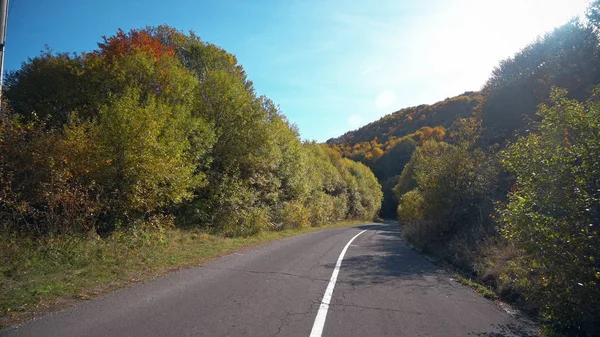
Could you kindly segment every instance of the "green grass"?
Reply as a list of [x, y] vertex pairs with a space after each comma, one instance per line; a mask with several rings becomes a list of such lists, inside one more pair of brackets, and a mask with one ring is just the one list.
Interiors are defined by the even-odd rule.
[[478, 293], [482, 294], [485, 298], [492, 299], [498, 299], [498, 295], [494, 292], [486, 287], [478, 283], [464, 277], [457, 273], [456, 274], [457, 280], [462, 284], [470, 287], [476, 291]]
[[262, 232], [248, 237], [229, 238], [196, 231], [187, 231], [176, 229], [171, 229], [156, 233], [132, 232], [119, 232], [105, 239], [68, 236], [52, 237], [35, 240], [25, 237], [0, 235], [0, 327], [15, 323], [29, 318], [37, 314], [67, 306], [78, 300], [89, 299], [113, 290], [162, 275], [174, 270], [199, 265], [211, 259], [279, 239], [327, 228], [355, 225], [364, 222], [354, 221], [348, 221], [317, 227]]

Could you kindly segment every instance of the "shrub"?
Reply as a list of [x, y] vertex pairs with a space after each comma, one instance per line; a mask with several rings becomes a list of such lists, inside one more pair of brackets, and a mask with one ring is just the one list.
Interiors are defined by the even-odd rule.
[[557, 328], [592, 334], [600, 333], [596, 320], [600, 315], [600, 264], [600, 162], [600, 91], [597, 87], [595, 97], [584, 103], [568, 99], [565, 90], [555, 89], [551, 92], [552, 106], [542, 105], [538, 111], [541, 120], [530, 134], [515, 141], [504, 153], [503, 164], [516, 176], [516, 183], [509, 195], [509, 202], [499, 208], [503, 236], [521, 252], [522, 259], [511, 264], [508, 270], [510, 283], [525, 292], [532, 302], [539, 304], [542, 315]]

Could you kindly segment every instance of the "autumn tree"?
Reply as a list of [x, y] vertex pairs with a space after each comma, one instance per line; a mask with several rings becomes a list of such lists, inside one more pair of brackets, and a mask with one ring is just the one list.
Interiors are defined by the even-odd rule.
[[464, 244], [473, 248], [477, 239], [493, 230], [487, 209], [491, 208], [491, 198], [497, 178], [497, 169], [493, 158], [475, 147], [470, 137], [459, 135], [464, 131], [476, 128], [467, 124], [476, 122], [461, 121], [455, 124], [450, 130], [451, 137], [456, 140], [467, 139], [454, 144], [429, 140], [415, 150], [410, 161], [405, 167], [394, 190], [399, 200], [398, 215], [400, 223], [404, 226], [403, 233], [410, 240], [423, 249], [430, 251], [434, 251], [458, 264], [464, 264], [467, 269], [472, 261], [461, 259], [459, 255], [453, 256], [453, 252], [448, 249], [450, 241], [460, 237]]
[[120, 28], [115, 35], [109, 37], [103, 36], [103, 42], [98, 43], [100, 53], [108, 62], [140, 52], [152, 57], [154, 62], [163, 57], [174, 56], [175, 52], [173, 48], [162, 43], [158, 38], [151, 36], [148, 32], [141, 30], [133, 29], [126, 33]]
[[551, 95], [551, 104], [541, 106], [537, 113], [541, 121], [535, 125], [533, 132], [516, 140], [503, 154], [503, 164], [516, 176], [516, 186], [509, 195], [509, 202], [500, 208], [502, 228], [502, 234], [522, 252], [522, 259], [514, 262], [507, 274], [510, 284], [526, 293], [531, 301], [538, 304], [548, 323], [563, 328], [569, 328], [580, 333], [593, 335], [598, 333], [597, 318], [600, 314], [600, 303], [594, 299], [600, 298], [600, 266], [598, 262], [600, 254], [600, 184], [600, 104], [598, 99], [599, 89], [594, 90], [595, 96], [585, 103], [568, 99], [566, 90], [554, 89]]
[[[375, 217], [380, 207], [380, 186], [369, 169], [319, 145], [302, 143], [297, 130], [269, 98], [257, 96], [242, 67], [233, 55], [214, 45], [202, 41], [193, 33], [185, 34], [166, 25], [125, 32], [121, 30], [98, 44], [98, 50], [78, 55], [46, 53], [25, 63], [22, 68], [10, 75], [6, 90], [9, 106], [15, 114], [5, 115], [1, 127], [3, 153], [0, 162], [2, 198], [11, 201], [0, 206], [0, 218], [11, 223], [10, 229], [36, 229], [41, 233], [98, 231], [108, 233], [118, 226], [134, 227], [156, 216], [176, 216], [178, 225], [200, 227], [229, 235], [249, 235], [261, 230], [316, 225], [341, 219]], [[379, 145], [376, 141], [368, 150], [380, 155]]]

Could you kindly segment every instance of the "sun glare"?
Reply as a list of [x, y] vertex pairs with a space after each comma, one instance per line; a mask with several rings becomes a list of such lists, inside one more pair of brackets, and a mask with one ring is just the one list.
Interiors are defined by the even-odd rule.
[[510, 39], [519, 41], [523, 44], [528, 44], [536, 37], [542, 35], [563, 24], [569, 20], [577, 16], [583, 17], [589, 1], [585, 0], [507, 0], [505, 1], [477, 1], [473, 3], [473, 10], [479, 13], [491, 27], [496, 33], [505, 35], [506, 39]]
[[429, 52], [425, 55], [419, 54], [415, 55], [415, 61], [424, 63], [437, 74], [451, 79], [457, 88], [475, 90], [486, 81], [493, 68], [501, 60], [511, 56], [541, 36], [577, 16], [584, 17], [589, 1], [585, 0], [511, 0], [499, 1], [477, 0], [466, 0], [445, 8], [440, 8], [428, 20], [440, 20], [438, 26], [444, 26], [443, 30], [427, 29], [424, 33], [423, 41], [435, 41], [425, 46]]

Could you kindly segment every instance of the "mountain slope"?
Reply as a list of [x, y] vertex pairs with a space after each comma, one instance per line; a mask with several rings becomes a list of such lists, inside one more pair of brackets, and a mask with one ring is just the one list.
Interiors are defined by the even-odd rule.
[[391, 190], [397, 181], [397, 177], [411, 158], [414, 149], [425, 141], [432, 138], [440, 141], [445, 138], [447, 129], [459, 118], [467, 118], [476, 116], [483, 101], [483, 95], [479, 92], [466, 92], [460, 95], [429, 105], [425, 104], [414, 107], [405, 108], [390, 114], [357, 130], [348, 132], [340, 137], [328, 140], [327, 144], [345, 156], [353, 160], [360, 161], [370, 167], [384, 188], [384, 199], [382, 209], [382, 217], [395, 216], [396, 201]]
[[354, 131], [350, 131], [339, 137], [330, 139], [326, 143], [330, 145], [337, 144], [341, 144], [353, 146], [358, 143], [369, 142], [376, 138], [380, 142], [386, 143], [396, 137], [402, 137], [413, 133], [426, 126], [432, 127], [439, 126], [449, 127], [456, 118], [467, 117], [471, 117], [475, 108], [482, 102], [483, 98], [480, 92], [466, 92], [462, 94], [451, 98], [449, 98], [431, 105], [425, 104], [414, 107], [405, 108], [387, 115], [376, 121], [368, 124]]

